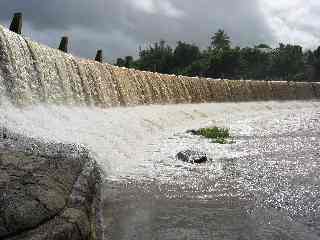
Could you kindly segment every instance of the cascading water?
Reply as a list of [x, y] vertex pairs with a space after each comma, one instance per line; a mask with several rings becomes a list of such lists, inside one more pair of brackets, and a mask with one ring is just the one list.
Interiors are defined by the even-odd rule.
[[102, 64], [95, 61], [83, 60], [53, 49], [35, 43], [0, 26], [1, 72], [0, 90], [6, 96], [14, 103], [20, 105], [26, 105], [38, 103], [50, 103], [67, 105], [108, 107], [119, 106], [131, 106], [145, 104], [193, 103], [223, 101], [240, 101], [274, 99], [286, 100], [295, 99], [310, 99], [319, 96], [319, 83], [295, 83], [281, 82], [247, 81], [218, 80], [161, 74], [116, 67], [108, 64]]
[[[49, 142], [77, 143], [86, 146], [105, 171], [106, 185], [104, 189], [105, 203], [104, 212], [106, 239], [319, 239], [320, 231], [320, 207], [319, 200], [320, 194], [318, 173], [319, 169], [320, 104], [315, 100], [304, 101], [223, 103], [204, 103], [233, 101], [266, 100], [311, 99], [320, 97], [320, 85], [316, 83], [292, 83], [282, 82], [217, 80], [160, 74], [117, 67], [88, 60], [79, 59], [59, 51], [42, 46], [0, 27], [0, 125], [19, 133]], [[190, 135], [185, 131], [208, 126], [229, 127], [236, 143], [224, 145], [217, 144], [200, 137]], [[176, 153], [187, 148], [206, 152], [212, 160], [202, 165], [195, 165], [179, 162], [175, 159]], [[169, 105], [137, 106], [143, 104], [173, 104]], [[178, 105], [174, 103], [190, 103]]]

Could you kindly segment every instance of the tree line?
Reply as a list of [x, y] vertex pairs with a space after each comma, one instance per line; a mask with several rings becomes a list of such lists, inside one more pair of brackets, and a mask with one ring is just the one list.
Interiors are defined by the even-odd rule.
[[196, 45], [188, 43], [182, 41], [178, 41], [174, 49], [163, 40], [155, 43], [144, 49], [139, 49], [139, 56], [136, 60], [131, 56], [117, 59], [116, 64], [118, 66], [162, 73], [191, 76], [196, 76], [213, 78], [271, 80], [306, 81], [318, 81], [320, 78], [320, 47], [314, 50], [303, 51], [303, 46], [280, 43], [277, 48], [272, 48], [266, 44], [260, 44], [253, 47], [232, 47], [230, 38], [224, 31], [220, 29], [212, 36], [210, 44], [206, 49], [202, 50]]

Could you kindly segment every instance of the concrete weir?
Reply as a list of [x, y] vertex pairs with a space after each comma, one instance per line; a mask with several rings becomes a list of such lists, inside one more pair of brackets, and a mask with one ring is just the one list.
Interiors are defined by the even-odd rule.
[[213, 102], [234, 101], [285, 100], [306, 99], [319, 98], [319, 84], [307, 82], [298, 83], [283, 81], [226, 80], [179, 76], [140, 71], [125, 68], [121, 68], [102, 62], [102, 52], [100, 51], [95, 61], [76, 58], [66, 52], [66, 46], [60, 50], [50, 48], [34, 42], [22, 36], [0, 26], [0, 94], [10, 99], [14, 104], [23, 106], [31, 104], [44, 103], [64, 105], [92, 106], [92, 105], [104, 108], [118, 106], [131, 106], [145, 104], [167, 104]]

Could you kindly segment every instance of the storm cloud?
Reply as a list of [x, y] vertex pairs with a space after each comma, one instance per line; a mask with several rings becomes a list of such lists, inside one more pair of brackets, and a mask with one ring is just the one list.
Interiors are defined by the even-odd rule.
[[[109, 61], [121, 56], [132, 55], [136, 57], [139, 45], [143, 47], [158, 40], [163, 39], [174, 45], [179, 39], [196, 44], [202, 47], [208, 46], [212, 34], [220, 28], [224, 29], [232, 38], [234, 45], [244, 46], [259, 43], [266, 43], [273, 44], [278, 41], [278, 34], [273, 28], [270, 14], [276, 14], [270, 5], [264, 4], [264, 0], [248, 0], [244, 1], [234, 0], [196, 0], [120, 0], [114, 1], [106, 0], [0, 0], [0, 23], [8, 25], [13, 13], [19, 11], [23, 12], [25, 24], [23, 29], [26, 36], [53, 47], [57, 46], [62, 35], [68, 35], [71, 40], [71, 51], [76, 55], [84, 57], [93, 57], [97, 48], [103, 48], [106, 57]], [[265, 6], [271, 11], [266, 11]]]
[[320, 44], [320, 2], [317, 0], [280, 0], [274, 1], [264, 0], [260, 0], [263, 7], [262, 9], [266, 20], [272, 31], [275, 39], [278, 41], [294, 44], [300, 44], [308, 49], [317, 48]]

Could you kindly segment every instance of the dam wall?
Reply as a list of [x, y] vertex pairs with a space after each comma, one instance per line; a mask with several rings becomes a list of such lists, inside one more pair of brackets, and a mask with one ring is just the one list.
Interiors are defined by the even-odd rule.
[[16, 105], [26, 105], [40, 103], [95, 106], [101, 107], [130, 106], [146, 104], [167, 104], [237, 101], [281, 100], [310, 99], [320, 97], [320, 88], [319, 83], [266, 81], [240, 80], [224, 80], [170, 75], [117, 67], [109, 64], [104, 64], [96, 61], [81, 59], [56, 49], [50, 48], [32, 41], [7, 29], [0, 26], [0, 96], [5, 96]]

